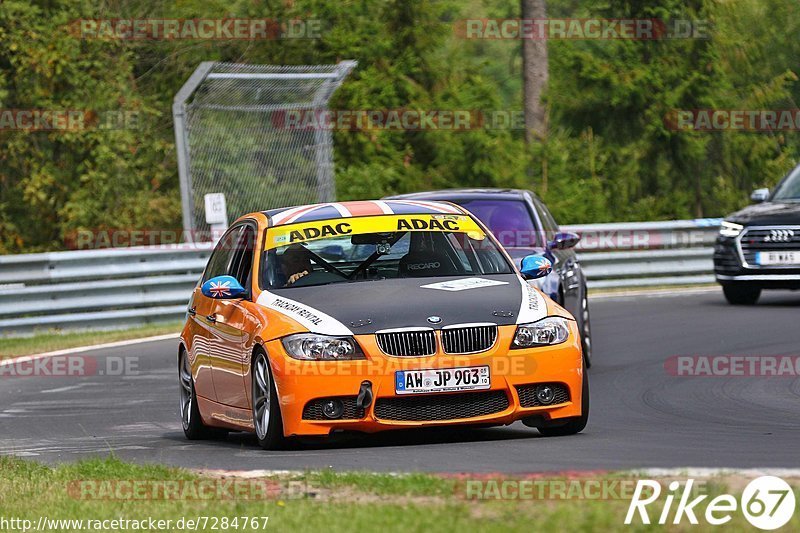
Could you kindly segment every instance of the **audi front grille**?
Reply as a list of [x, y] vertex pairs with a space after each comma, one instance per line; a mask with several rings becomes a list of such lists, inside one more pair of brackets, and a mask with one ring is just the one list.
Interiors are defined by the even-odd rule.
[[756, 254], [759, 252], [780, 252], [800, 249], [800, 226], [781, 226], [777, 227], [757, 227], [745, 228], [739, 240], [742, 254], [746, 266], [758, 266], [756, 260]]

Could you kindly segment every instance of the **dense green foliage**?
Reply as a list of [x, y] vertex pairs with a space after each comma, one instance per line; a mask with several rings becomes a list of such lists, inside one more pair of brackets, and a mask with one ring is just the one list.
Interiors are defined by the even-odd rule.
[[[138, 127], [67, 132], [0, 131], [0, 253], [60, 249], [80, 229], [179, 228], [180, 205], [171, 116], [172, 97], [200, 61], [211, 60], [272, 64], [318, 64], [356, 58], [360, 65], [334, 97], [331, 107], [343, 109], [451, 109], [519, 111], [521, 107], [521, 65], [519, 40], [462, 40], [454, 30], [454, 23], [465, 18], [518, 17], [518, 0], [262, 0], [183, 0], [172, 4], [141, 0], [6, 0], [0, 4], [0, 109], [82, 109], [135, 111]], [[549, 0], [549, 17], [670, 18], [703, 19], [712, 22], [708, 39], [550, 41], [549, 136], [526, 148], [521, 130], [334, 132], [338, 198], [364, 198], [423, 189], [462, 186], [520, 186], [539, 191], [562, 223], [720, 216], [743, 205], [752, 187], [773, 185], [795, 162], [800, 149], [796, 133], [692, 132], [669, 130], [664, 121], [671, 109], [787, 109], [797, 107], [800, 9], [794, 0], [676, 0], [606, 1]], [[323, 20], [322, 38], [251, 41], [141, 41], [78, 39], [68, 28], [76, 18], [136, 18], [248, 17]]]

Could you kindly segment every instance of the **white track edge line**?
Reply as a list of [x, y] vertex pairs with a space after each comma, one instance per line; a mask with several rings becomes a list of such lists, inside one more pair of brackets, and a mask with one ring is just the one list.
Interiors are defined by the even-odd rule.
[[0, 366], [9, 365], [13, 365], [18, 363], [36, 360], [43, 358], [80, 353], [98, 350], [132, 345], [149, 342], [173, 339], [179, 337], [179, 333], [166, 334], [135, 339], [131, 339], [107, 343], [84, 346], [42, 353], [0, 359]]
[[[606, 474], [629, 474], [639, 477], [678, 478], [682, 477], [697, 478], [706, 478], [722, 476], [740, 476], [748, 478], [753, 478], [770, 475], [785, 478], [800, 478], [800, 468], [764, 467], [756, 468], [694, 467], [656, 468], [608, 470]], [[231, 470], [199, 468], [189, 469], [197, 474], [215, 477], [258, 478], [262, 477], [303, 475], [306, 471], [301, 470], [287, 470], [283, 469], [273, 470], [260, 469], [246, 470]], [[400, 477], [420, 472], [360, 472], [368, 474], [396, 476]], [[596, 476], [605, 475], [595, 470], [589, 470], [584, 473], [579, 471], [569, 473], [578, 477], [584, 474]], [[510, 478], [517, 476], [524, 476], [532, 472], [509, 472], [505, 474]], [[448, 476], [455, 473], [446, 472], [421, 472], [435, 476], [443, 475]], [[563, 477], [564, 473], [552, 472], [553, 477]], [[476, 477], [484, 475], [480, 472], [475, 472]], [[338, 472], [349, 472], [348, 468]], [[469, 472], [458, 472], [458, 474], [469, 474]]]

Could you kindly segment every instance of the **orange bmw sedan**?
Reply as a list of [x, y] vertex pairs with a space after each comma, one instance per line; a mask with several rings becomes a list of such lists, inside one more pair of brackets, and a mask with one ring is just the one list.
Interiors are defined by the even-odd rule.
[[197, 439], [223, 434], [229, 430], [254, 432], [262, 448], [281, 449], [293, 436], [324, 436], [339, 430], [371, 432], [389, 429], [454, 425], [508, 425], [518, 420], [548, 436], [575, 434], [586, 427], [589, 409], [588, 377], [584, 369], [579, 329], [571, 315], [527, 282], [548, 274], [552, 266], [544, 256], [525, 256], [518, 268], [481, 222], [460, 206], [442, 202], [391, 200], [318, 204], [247, 214], [236, 221], [219, 241], [190, 300], [178, 352], [181, 418], [186, 438]]

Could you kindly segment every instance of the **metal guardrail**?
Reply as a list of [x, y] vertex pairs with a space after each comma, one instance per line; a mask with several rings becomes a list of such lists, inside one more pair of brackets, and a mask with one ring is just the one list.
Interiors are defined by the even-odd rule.
[[189, 296], [213, 249], [209, 243], [147, 248], [114, 248], [99, 250], [0, 256], [0, 334], [27, 334], [38, 329], [99, 329], [121, 327], [133, 327], [150, 323], [177, 320], [184, 316]]
[[714, 282], [712, 254], [714, 242], [718, 234], [721, 219], [697, 219], [689, 220], [601, 224], [562, 226], [562, 231], [573, 231], [583, 236], [577, 248], [580, 261], [587, 275], [589, 289], [601, 289], [703, 284]]
[[[0, 335], [24, 335], [39, 329], [97, 329], [134, 326], [184, 318], [189, 296], [211, 253], [211, 244], [144, 248], [115, 248], [99, 250], [0, 256]], [[599, 224], [561, 227], [565, 231], [575, 231], [583, 236], [578, 248], [579, 258], [588, 276], [590, 289], [707, 283], [713, 282], [712, 245], [719, 227], [719, 219], [687, 221]]]

